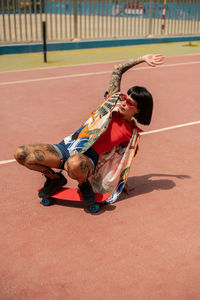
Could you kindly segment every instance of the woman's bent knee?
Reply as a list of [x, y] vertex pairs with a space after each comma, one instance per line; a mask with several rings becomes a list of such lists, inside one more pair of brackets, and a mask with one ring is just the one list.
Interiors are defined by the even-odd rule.
[[[35, 148], [30, 145], [24, 145], [26, 146], [21, 146], [17, 148], [14, 154], [14, 156], [17, 162], [23, 165], [29, 165], [37, 163], [36, 158], [40, 151], [39, 150], [35, 150], [33, 149]], [[35, 153], [36, 151], [36, 155]]]
[[14, 154], [14, 156], [17, 162], [23, 165], [28, 161], [28, 157], [30, 153], [26, 147], [27, 146], [21, 146], [17, 148]]
[[85, 180], [92, 175], [93, 167], [93, 166], [90, 160], [85, 155], [81, 154], [76, 154], [70, 157], [69, 157], [64, 166], [64, 167], [68, 174], [72, 179], [80, 180], [84, 181]]

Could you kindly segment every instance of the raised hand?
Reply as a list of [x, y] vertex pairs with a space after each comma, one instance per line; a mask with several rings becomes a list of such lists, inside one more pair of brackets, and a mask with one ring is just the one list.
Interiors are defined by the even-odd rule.
[[150, 66], [155, 67], [157, 65], [163, 64], [164, 60], [165, 57], [161, 54], [148, 54], [143, 56], [143, 60]]

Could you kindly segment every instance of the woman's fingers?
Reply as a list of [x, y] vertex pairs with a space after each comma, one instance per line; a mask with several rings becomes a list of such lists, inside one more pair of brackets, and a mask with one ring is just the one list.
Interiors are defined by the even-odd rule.
[[144, 56], [145, 58], [146, 63], [151, 66], [154, 67], [157, 65], [163, 64], [163, 61], [165, 57], [161, 54], [148, 54]]
[[155, 64], [163, 64], [165, 62], [161, 61], [156, 61]]
[[163, 64], [164, 56], [160, 54], [158, 54], [154, 56], [154, 60], [155, 64]]

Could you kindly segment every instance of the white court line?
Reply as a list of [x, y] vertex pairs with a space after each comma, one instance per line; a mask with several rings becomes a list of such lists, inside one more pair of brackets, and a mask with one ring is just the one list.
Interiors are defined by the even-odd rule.
[[[161, 132], [165, 131], [179, 128], [188, 126], [200, 124], [200, 120], [198, 121], [196, 121], [188, 123], [181, 124], [173, 126], [160, 129], [144, 132], [141, 132], [140, 135], [145, 135]], [[6, 160], [0, 161], [0, 165], [1, 165], [9, 163], [17, 161], [14, 159], [9, 159], [11, 160]]]
[[2, 82], [1, 81], [0, 86], [16, 84], [25, 83], [33, 82], [44, 81], [53, 80], [69, 78], [81, 77], [95, 75], [99, 75], [104, 74], [111, 73], [111, 71], [103, 71], [101, 72], [97, 72], [83, 73], [67, 75], [59, 76], [48, 77], [32, 79], [28, 80], [13, 81], [9, 82]]
[[[111, 74], [112, 71], [102, 71], [100, 72], [95, 72], [83, 73], [67, 75], [59, 76], [48, 77], [31, 79], [26, 80], [22, 80], [6, 82], [1, 82], [0, 85], [1, 86], [17, 84], [34, 82], [43, 81], [54, 80], [70, 78], [81, 77], [106, 74]], [[187, 65], [200, 64], [200, 61], [192, 61], [194, 62], [190, 62], [178, 63], [161, 65], [157, 67], [156, 68], [162, 68], [178, 66], [183, 66]], [[151, 68], [148, 66], [146, 67], [144, 67], [134, 68], [129, 71], [147, 70], [151, 70], [155, 68], [152, 68]]]
[[10, 162], [15, 162], [17, 160], [13, 159], [9, 159], [11, 160], [6, 160], [0, 161], [0, 165], [3, 164], [12, 163]]
[[[124, 58], [123, 60], [105, 61], [106, 62], [101, 61], [92, 63], [86, 63], [70, 65], [66, 65], [47, 67], [34, 68], [26, 69], [16, 70], [6, 71], [0, 72], [0, 76], [2, 74], [18, 72], [34, 71], [41, 70], [49, 70], [59, 68], [68, 68], [73, 67], [88, 66], [101, 64], [107, 64], [114, 63], [112, 64], [123, 62], [126, 60]], [[167, 58], [171, 58], [171, 57], [175, 58], [179, 57], [196, 56], [200, 55], [199, 53], [194, 53], [190, 54], [179, 55], [169, 56], [164, 56]]]
[[145, 135], [154, 133], [161, 132], [174, 129], [188, 126], [200, 124], [200, 120], [198, 121], [196, 121], [188, 123], [181, 124], [173, 126], [160, 129], [149, 131], [145, 132], [141, 132], [140, 135]]

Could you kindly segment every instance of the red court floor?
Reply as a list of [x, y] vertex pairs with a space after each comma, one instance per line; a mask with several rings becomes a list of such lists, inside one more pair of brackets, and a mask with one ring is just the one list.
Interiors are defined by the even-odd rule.
[[[1, 186], [0, 233], [0, 300], [52, 300], [71, 299], [98, 300], [102, 299], [167, 300], [200, 300], [200, 199], [199, 194], [200, 128], [199, 124], [150, 133], [141, 137], [138, 154], [134, 161], [128, 182], [132, 189], [129, 195], [122, 194], [116, 204], [105, 206], [97, 215], [92, 215], [80, 205], [57, 205], [46, 207], [40, 205], [36, 189], [43, 184], [44, 178], [38, 173], [28, 170], [14, 162], [6, 163], [6, 160], [13, 159], [13, 153], [17, 146], [32, 143], [56, 143], [61, 141], [64, 137], [73, 132], [85, 121], [90, 113], [102, 100], [110, 78], [113, 63], [65, 67], [18, 72], [0, 73], [0, 115], [1, 137], [0, 162]], [[151, 126], [142, 128], [148, 131], [184, 124], [200, 120], [199, 90], [200, 64], [199, 55], [166, 58], [164, 65], [154, 68], [142, 64], [127, 72], [123, 77], [122, 90], [126, 91], [131, 85], [141, 85], [147, 87], [154, 96], [154, 112]], [[69, 181], [69, 186], [75, 186], [75, 182]]]

